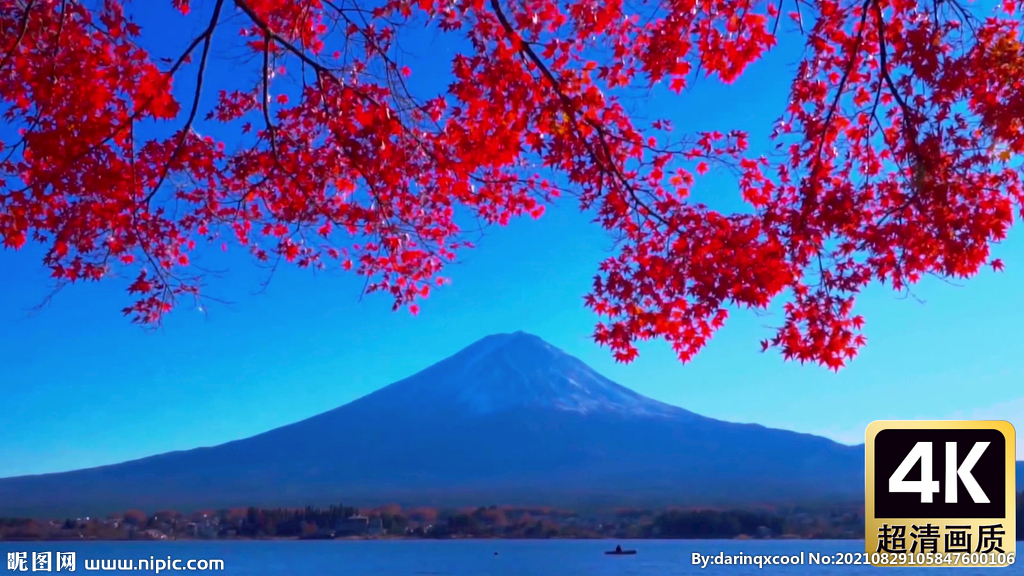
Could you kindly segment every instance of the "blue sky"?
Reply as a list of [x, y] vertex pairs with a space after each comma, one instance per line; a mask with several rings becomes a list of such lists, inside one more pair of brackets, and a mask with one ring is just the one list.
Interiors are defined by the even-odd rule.
[[[239, 251], [225, 258], [216, 246], [198, 258], [230, 269], [226, 277], [211, 280], [211, 294], [233, 302], [228, 306], [212, 303], [204, 313], [185, 303], [154, 333], [130, 324], [118, 311], [129, 301], [119, 280], [68, 288], [39, 312], [29, 313], [50, 291], [37, 247], [0, 254], [0, 477], [65, 470], [117, 462], [161, 452], [207, 446], [245, 437], [328, 410], [418, 371], [488, 334], [521, 330], [533, 333], [580, 358], [608, 377], [649, 396], [713, 417], [820, 434], [848, 443], [862, 442], [865, 424], [876, 419], [1002, 418], [1024, 427], [1024, 342], [1019, 336], [1024, 317], [1017, 295], [1024, 284], [1024, 238], [1017, 228], [994, 252], [1007, 263], [1004, 273], [987, 272], [958, 286], [931, 278], [915, 288], [912, 299], [875, 285], [859, 299], [870, 344], [852, 364], [838, 374], [817, 367], [786, 363], [775, 353], [760, 354], [758, 343], [779, 319], [737, 311], [701, 355], [684, 367], [661, 341], [642, 345], [640, 359], [629, 365], [617, 364], [588, 337], [596, 320], [581, 301], [612, 241], [568, 201], [553, 207], [541, 220], [517, 219], [509, 227], [488, 229], [448, 272], [453, 284], [433, 292], [417, 317], [392, 311], [384, 297], [359, 298], [363, 280], [346, 273], [279, 269], [264, 292], [256, 294], [266, 276]], [[797, 44], [789, 41], [751, 69], [736, 86], [722, 87], [705, 81], [684, 97], [639, 102], [646, 116], [668, 115], [680, 129], [750, 129], [753, 144], [763, 141], [785, 101]], [[699, 182], [696, 197], [724, 209], [739, 206], [734, 184], [715, 175]], [[444, 61], [415, 68], [419, 74], [443, 73]], [[230, 75], [229, 63], [220, 60], [210, 73]], [[145, 13], [142, 24], [170, 16]]]

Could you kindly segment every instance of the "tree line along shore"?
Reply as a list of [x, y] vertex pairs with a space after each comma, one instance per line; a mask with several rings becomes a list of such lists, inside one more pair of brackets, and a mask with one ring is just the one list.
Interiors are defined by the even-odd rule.
[[[286, 508], [238, 508], [184, 512], [165, 510], [149, 513], [134, 509], [105, 516], [56, 519], [0, 518], [0, 540], [121, 540], [289, 538], [298, 539], [357, 538], [513, 538], [532, 539], [555, 538], [675, 538], [679, 539], [744, 538], [860, 539], [864, 537], [864, 509], [861, 503], [803, 506], [764, 506], [736, 509], [687, 508], [681, 507], [658, 509], [630, 508], [584, 512], [552, 507], [484, 506], [464, 509], [406, 508], [394, 505], [363, 509], [339, 504], [326, 507]], [[1017, 499], [1017, 537], [1024, 535], [1024, 492]]]

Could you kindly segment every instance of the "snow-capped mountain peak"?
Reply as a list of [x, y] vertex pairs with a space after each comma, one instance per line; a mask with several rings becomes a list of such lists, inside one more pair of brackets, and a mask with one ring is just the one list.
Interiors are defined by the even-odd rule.
[[459, 352], [425, 370], [370, 395], [376, 401], [389, 401], [423, 410], [435, 408], [456, 409], [477, 414], [484, 414], [519, 409], [539, 409], [575, 412], [583, 414], [602, 413], [655, 417], [678, 417], [692, 414], [684, 410], [647, 398], [600, 375], [581, 361], [533, 335], [522, 331], [488, 336], [470, 345]]

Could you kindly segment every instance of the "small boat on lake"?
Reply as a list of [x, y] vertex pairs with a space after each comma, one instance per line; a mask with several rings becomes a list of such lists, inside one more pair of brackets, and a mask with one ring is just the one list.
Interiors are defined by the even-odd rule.
[[605, 552], [606, 555], [634, 555], [637, 553], [636, 550], [623, 550], [621, 546], [616, 546], [615, 550]]

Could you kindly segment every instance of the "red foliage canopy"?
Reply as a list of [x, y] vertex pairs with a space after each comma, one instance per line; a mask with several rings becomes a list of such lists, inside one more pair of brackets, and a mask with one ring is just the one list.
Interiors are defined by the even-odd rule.
[[[870, 282], [884, 281], [900, 291], [927, 274], [967, 278], [990, 263], [989, 246], [1004, 237], [1023, 198], [1016, 157], [1024, 148], [1024, 59], [1019, 0], [1007, 0], [992, 17], [979, 18], [956, 0], [438, 0], [208, 0], [193, 14], [188, 0], [169, 0], [183, 16], [184, 53], [161, 59], [142, 46], [148, 33], [130, 18], [129, 0], [0, 0], [0, 97], [8, 129], [0, 143], [0, 240], [10, 249], [35, 240], [47, 247], [45, 262], [60, 283], [102, 279], [116, 270], [130, 270], [137, 301], [124, 312], [143, 324], [158, 322], [179, 295], [198, 293], [198, 279], [186, 273], [195, 246], [231, 235], [260, 260], [280, 258], [306, 268], [336, 264], [369, 278], [369, 289], [389, 292], [397, 309], [426, 296], [463, 242], [456, 215], [502, 224], [521, 214], [539, 217], [547, 200], [570, 194], [619, 240], [616, 254], [603, 262], [585, 303], [603, 318], [594, 336], [624, 362], [635, 358], [637, 340], [664, 337], [685, 362], [703, 347], [733, 307], [763, 308], [786, 292], [785, 321], [763, 347], [778, 347], [786, 357], [838, 368], [864, 344], [853, 297]], [[663, 81], [679, 94], [697, 74], [731, 83], [775, 45], [780, 20], [800, 29], [806, 48], [774, 135], [782, 159], [749, 156], [746, 132], [677, 134], [666, 121], [639, 122], [621, 104], [621, 90]], [[416, 99], [405, 84], [410, 71], [394, 59], [396, 33], [422, 20], [466, 45], [451, 61], [452, 82], [444, 95]], [[717, 164], [734, 169], [748, 211], [724, 215], [687, 199], [696, 177]], [[244, 42], [235, 78], [256, 78], [248, 87], [208, 87], [207, 67], [216, 43], [241, 34]], [[194, 131], [197, 117], [226, 124], [233, 144]], [[221, 88], [214, 107], [201, 110], [201, 95]], [[173, 127], [173, 133], [151, 137], [154, 120]], [[194, 89], [172, 91], [172, 81], [194, 83]]]

